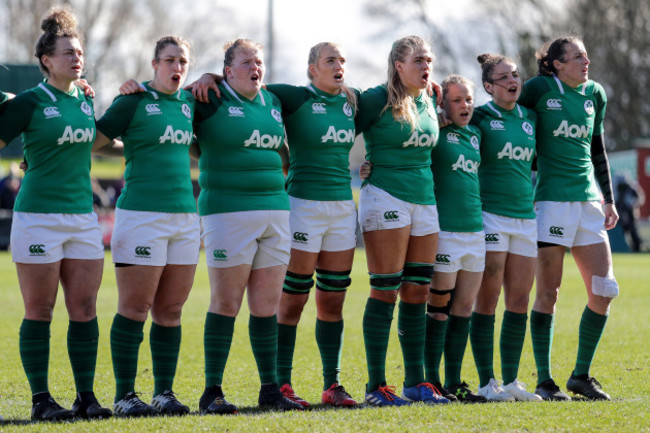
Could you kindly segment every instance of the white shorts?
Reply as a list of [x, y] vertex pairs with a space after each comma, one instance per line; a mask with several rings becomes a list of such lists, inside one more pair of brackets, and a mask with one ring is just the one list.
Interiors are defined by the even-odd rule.
[[126, 210], [117, 208], [115, 212], [115, 223], [111, 243], [113, 263], [121, 263], [137, 265], [164, 266], [168, 264], [181, 265], [197, 265], [200, 247], [200, 227], [199, 218], [196, 213], [174, 213]]
[[316, 253], [323, 251], [342, 251], [356, 248], [356, 226], [357, 218], [354, 200], [340, 201], [316, 201], [297, 198], [290, 196], [290, 215], [291, 247], [298, 250]]
[[605, 216], [602, 205], [599, 201], [579, 202], [563, 202], [541, 201], [534, 204], [537, 218], [538, 241], [570, 247], [588, 245], [606, 242], [608, 238], [604, 225]]
[[504, 252], [529, 257], [537, 257], [537, 227], [535, 219], [527, 219], [507, 217], [487, 212], [483, 212], [483, 220], [485, 235], [486, 252]]
[[434, 272], [452, 273], [461, 270], [471, 272], [482, 272], [485, 267], [485, 243], [484, 239], [485, 235], [485, 231], [473, 232], [453, 232], [441, 231], [439, 235], [438, 248], [434, 265]]
[[206, 252], [206, 262], [209, 267], [222, 268], [232, 267], [244, 264], [251, 264], [253, 269], [257, 269], [280, 265], [287, 265], [289, 261], [291, 244], [289, 226], [289, 211], [283, 210], [259, 210], [213, 214], [202, 217], [204, 247]]
[[104, 246], [102, 240], [102, 231], [98, 223], [97, 216], [94, 212], [83, 214], [39, 213], [13, 212], [10, 241], [13, 261], [17, 263], [36, 264], [44, 264], [57, 262], [63, 259], [81, 259], [98, 260], [104, 258]]
[[415, 236], [423, 236], [439, 232], [438, 213], [436, 205], [423, 205], [410, 203], [396, 198], [385, 191], [370, 184], [367, 184], [361, 188], [359, 202], [359, 222], [362, 232], [393, 229], [411, 226], [410, 235]]

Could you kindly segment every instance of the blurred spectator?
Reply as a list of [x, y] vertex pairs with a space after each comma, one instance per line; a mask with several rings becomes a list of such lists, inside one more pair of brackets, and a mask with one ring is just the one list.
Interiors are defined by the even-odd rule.
[[619, 216], [619, 222], [624, 232], [629, 235], [632, 243], [631, 248], [633, 252], [637, 252], [641, 251], [642, 245], [642, 241], [639, 235], [636, 222], [637, 222], [639, 207], [645, 202], [645, 197], [642, 190], [636, 182], [631, 180], [623, 175], [616, 175], [614, 180], [616, 195], [616, 206]]
[[0, 180], [0, 209], [5, 209], [12, 210], [21, 184], [20, 175], [19, 177], [20, 168], [16, 162], [11, 163], [8, 175]]

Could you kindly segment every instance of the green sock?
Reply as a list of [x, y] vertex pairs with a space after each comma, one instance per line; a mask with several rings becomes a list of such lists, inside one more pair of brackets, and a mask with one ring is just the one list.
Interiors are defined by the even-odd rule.
[[363, 333], [369, 379], [366, 391], [369, 392], [374, 391], [386, 382], [385, 373], [385, 369], [386, 357], [395, 304], [381, 301], [373, 298], [368, 298], [363, 319]]
[[453, 385], [457, 385], [461, 383], [461, 368], [468, 337], [470, 321], [470, 317], [463, 317], [450, 315], [448, 325], [444, 351], [445, 365], [445, 388], [449, 388]]
[[207, 312], [204, 330], [205, 375], [205, 387], [209, 387], [222, 384], [226, 364], [229, 354], [234, 331], [235, 318]]
[[473, 354], [479, 377], [480, 387], [486, 386], [493, 377], [494, 379], [493, 364], [494, 338], [494, 333], [495, 315], [486, 315], [474, 312], [471, 317], [469, 335]]
[[96, 317], [87, 322], [81, 322], [69, 321], [67, 337], [67, 345], [77, 393], [86, 392], [93, 392], [93, 387], [98, 349], [99, 331], [97, 319]]
[[517, 379], [520, 360], [524, 342], [526, 330], [527, 313], [516, 313], [505, 310], [503, 318], [500, 339], [500, 348], [502, 375], [503, 383], [508, 384]]
[[297, 328], [297, 326], [278, 323], [278, 347], [277, 370], [277, 376], [278, 384], [281, 386], [285, 384], [291, 384], [291, 378], [293, 358], [295, 347]]
[[270, 384], [277, 383], [276, 375], [277, 365], [277, 348], [278, 332], [277, 319], [276, 315], [268, 317], [256, 317], [251, 314], [249, 320], [249, 333], [252, 349], [257, 365], [260, 378], [261, 384]]
[[604, 329], [608, 316], [599, 314], [594, 312], [585, 306], [579, 327], [579, 342], [577, 360], [573, 375], [588, 375], [593, 358]]
[[51, 322], [39, 321], [24, 319], [21, 325], [19, 336], [19, 347], [22, 364], [29, 382], [32, 394], [36, 394], [48, 391], [49, 341], [50, 343], [50, 326]]
[[323, 366], [323, 377], [324, 383], [323, 390], [329, 389], [333, 383], [339, 383], [339, 377], [341, 369], [341, 359], [344, 325], [343, 320], [332, 322], [324, 321], [317, 319], [315, 330], [316, 340], [320, 353]]
[[551, 349], [553, 337], [554, 315], [542, 313], [532, 310], [530, 317], [530, 329], [534, 355], [537, 368], [538, 380], [538, 385], [548, 379], [552, 379], [551, 372]]
[[399, 301], [398, 324], [398, 334], [403, 356], [405, 377], [404, 382], [404, 387], [412, 387], [424, 382], [424, 373], [423, 369], [424, 359], [424, 348], [426, 337], [426, 303], [416, 304]]
[[442, 321], [431, 318], [427, 314], [426, 319], [426, 330], [425, 353], [424, 361], [425, 375], [426, 382], [432, 383], [441, 383], [439, 372], [440, 361], [444, 350], [445, 340], [448, 322], [448, 318]]
[[116, 314], [111, 328], [110, 341], [114, 373], [116, 381], [116, 389], [115, 402], [121, 400], [127, 393], [135, 391], [134, 387], [136, 378], [139, 349], [141, 343], [143, 339], [143, 332], [144, 322], [136, 321], [127, 318], [119, 314]]
[[150, 346], [152, 357], [152, 362], [154, 381], [154, 391], [153, 395], [156, 396], [167, 390], [172, 390], [175, 375], [177, 367], [182, 335], [181, 326], [177, 326], [165, 327], [152, 322], [150, 334]]

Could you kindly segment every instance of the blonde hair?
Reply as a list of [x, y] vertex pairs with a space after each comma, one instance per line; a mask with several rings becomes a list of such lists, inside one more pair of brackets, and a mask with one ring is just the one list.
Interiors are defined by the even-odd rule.
[[456, 84], [461, 86], [465, 86], [469, 90], [472, 95], [474, 95], [475, 85], [472, 81], [465, 77], [458, 75], [449, 75], [443, 79], [441, 84], [443, 101], [445, 101], [448, 94], [448, 89], [451, 84]]
[[[412, 54], [418, 48], [425, 48], [429, 49], [429, 44], [421, 38], [417, 36], [406, 36], [394, 42], [388, 58], [388, 79], [387, 83], [388, 101], [381, 114], [391, 107], [393, 117], [396, 121], [401, 122], [408, 123], [414, 131], [417, 125], [417, 108], [413, 98], [409, 94], [406, 87], [402, 82], [399, 76], [395, 63], [398, 62], [405, 62], [408, 56]], [[423, 97], [428, 98], [426, 91]]]
[[[320, 57], [321, 52], [323, 48], [328, 47], [335, 49], [340, 50], [340, 45], [332, 42], [322, 42], [311, 47], [309, 54], [308, 61], [308, 65], [316, 65]], [[346, 96], [348, 103], [352, 108], [355, 115], [357, 111], [357, 97], [355, 93], [349, 88], [345, 85], [343, 85], [341, 90]], [[308, 67], [307, 71], [307, 75], [311, 82], [314, 79]]]
[[235, 40], [227, 42], [223, 48], [225, 52], [223, 74], [225, 78], [226, 75], [225, 68], [232, 66], [232, 64], [236, 55], [236, 49], [242, 47], [240, 48], [247, 49], [253, 51], [263, 51], [263, 46], [260, 44], [249, 39], [244, 38], [240, 38]]

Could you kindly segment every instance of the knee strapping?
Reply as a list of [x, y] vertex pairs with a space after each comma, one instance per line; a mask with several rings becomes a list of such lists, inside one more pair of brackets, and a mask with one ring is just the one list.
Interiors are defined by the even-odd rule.
[[331, 292], [342, 292], [347, 290], [351, 283], [350, 274], [351, 270], [343, 271], [333, 271], [318, 269], [316, 269], [316, 280], [317, 278], [316, 289]]
[[433, 264], [429, 263], [407, 262], [405, 265], [401, 280], [402, 282], [417, 285], [429, 285], [434, 272], [433, 268]]
[[439, 305], [432, 305], [427, 302], [427, 313], [440, 313], [448, 315], [450, 314], [451, 309], [455, 292], [455, 288], [448, 291], [443, 291], [432, 289], [430, 289], [430, 293], [436, 297], [439, 302], [436, 303]]
[[610, 298], [614, 298], [618, 296], [619, 292], [619, 287], [617, 282], [614, 276], [612, 268], [610, 267], [606, 276], [602, 277], [594, 275], [592, 277], [592, 293], [597, 295]]
[[372, 289], [384, 291], [394, 290], [398, 290], [400, 286], [402, 277], [402, 271], [390, 274], [381, 274], [369, 273], [370, 277], [370, 284]]
[[313, 278], [313, 274], [298, 274], [288, 271], [287, 271], [283, 287], [283, 292], [290, 294], [305, 294], [309, 293], [310, 289], [314, 284]]

